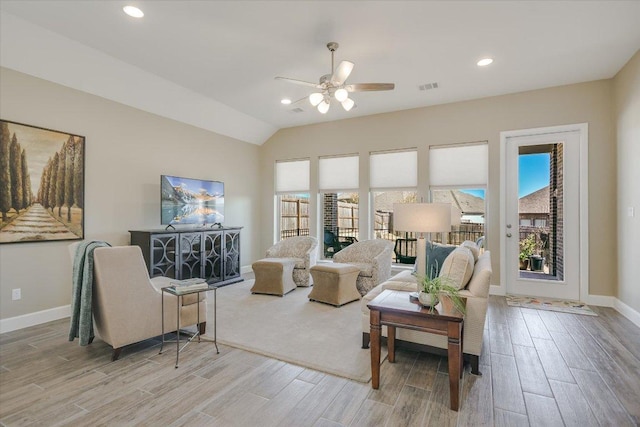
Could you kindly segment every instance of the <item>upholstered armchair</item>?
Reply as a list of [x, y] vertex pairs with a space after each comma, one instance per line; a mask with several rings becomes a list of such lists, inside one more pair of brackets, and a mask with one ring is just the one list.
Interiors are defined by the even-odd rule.
[[[164, 277], [156, 277], [150, 280], [140, 247], [136, 246], [123, 246], [119, 247], [99, 247], [94, 250], [94, 274], [92, 298], [93, 321], [98, 336], [105, 342], [113, 347], [112, 360], [117, 360], [124, 346], [162, 335], [162, 298], [164, 298], [164, 319], [165, 333], [176, 331], [176, 296], [161, 292], [162, 287], [169, 286], [172, 279]], [[200, 311], [200, 333], [204, 334], [206, 327], [206, 293], [183, 295], [179, 312], [181, 328], [197, 324], [198, 306]], [[78, 244], [73, 244], [68, 248], [73, 260]]]
[[361, 270], [356, 281], [356, 286], [361, 295], [365, 295], [370, 290], [390, 277], [391, 273], [391, 266], [393, 250], [393, 243], [387, 240], [379, 239], [373, 239], [354, 243], [336, 253], [333, 257], [333, 261], [337, 263], [342, 263], [355, 265]]
[[293, 272], [293, 279], [297, 286], [307, 287], [311, 285], [310, 274], [310, 268], [316, 264], [318, 247], [318, 242], [315, 237], [307, 236], [297, 236], [282, 240], [267, 250], [266, 255], [267, 258], [296, 258], [296, 263]]

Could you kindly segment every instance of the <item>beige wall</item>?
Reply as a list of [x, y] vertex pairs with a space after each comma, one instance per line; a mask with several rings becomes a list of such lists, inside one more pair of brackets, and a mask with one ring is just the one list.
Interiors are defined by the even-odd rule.
[[[159, 198], [161, 173], [225, 181], [226, 224], [244, 226], [241, 243], [242, 264], [246, 265], [257, 258], [258, 245], [254, 245], [251, 236], [259, 228], [259, 147], [151, 114], [75, 90], [3, 68], [0, 72], [0, 117], [4, 119], [86, 136], [85, 179], [85, 235], [87, 239], [103, 239], [117, 245], [129, 244], [129, 229], [160, 228]], [[71, 286], [70, 264], [67, 248], [68, 242], [0, 244], [0, 318], [4, 319], [70, 304]], [[12, 288], [22, 288], [22, 301], [11, 301]]]
[[[638, 51], [613, 80], [613, 89], [614, 93], [617, 145], [617, 169], [618, 191], [617, 195], [618, 235], [618, 252], [619, 256], [618, 271], [618, 299], [640, 313], [640, 287], [638, 283], [640, 276], [640, 247], [638, 243], [640, 239], [640, 166], [640, 51]], [[627, 212], [629, 208], [634, 208], [634, 216], [630, 217]]]
[[[484, 140], [489, 142], [489, 182], [487, 200], [487, 232], [489, 249], [495, 254], [492, 258], [494, 274], [492, 284], [500, 284], [499, 269], [499, 244], [500, 132], [504, 131], [588, 122], [589, 126], [589, 176], [590, 294], [614, 296], [616, 291], [616, 240], [616, 183], [615, 168], [616, 160], [611, 97], [611, 79], [462, 102], [280, 130], [261, 147], [263, 214], [261, 225], [263, 250], [274, 240], [273, 172], [275, 160], [310, 157], [312, 166], [311, 195], [317, 191], [317, 156], [356, 152], [361, 155], [360, 188], [368, 188], [368, 152], [373, 151], [418, 146], [419, 153], [421, 193], [426, 195], [426, 164], [428, 145], [445, 144]], [[361, 237], [369, 226], [368, 220], [361, 220]], [[367, 192], [360, 192], [361, 203], [367, 203]], [[317, 215], [314, 209], [316, 201], [312, 196], [312, 214]], [[361, 212], [368, 212], [368, 206], [362, 206]]]

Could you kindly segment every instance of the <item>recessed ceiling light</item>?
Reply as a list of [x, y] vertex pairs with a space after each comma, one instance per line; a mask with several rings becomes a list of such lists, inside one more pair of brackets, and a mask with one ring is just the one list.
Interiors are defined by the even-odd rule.
[[286, 98], [282, 98], [284, 99], [281, 99], [281, 103], [285, 105], [288, 105], [292, 103], [291, 99]]
[[477, 62], [477, 65], [483, 67], [481, 66], [486, 66], [490, 65], [493, 61], [493, 59], [491, 58], [483, 58]]
[[144, 14], [140, 9], [134, 6], [129, 5], [124, 7], [123, 6], [123, 11], [128, 15], [135, 18], [141, 18], [145, 15]]

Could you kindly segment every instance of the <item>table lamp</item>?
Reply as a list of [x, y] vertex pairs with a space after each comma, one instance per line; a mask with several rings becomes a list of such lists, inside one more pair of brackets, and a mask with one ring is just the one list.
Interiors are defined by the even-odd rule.
[[418, 233], [416, 252], [417, 268], [417, 274], [422, 277], [426, 275], [426, 241], [423, 233], [440, 232], [447, 232], [451, 230], [452, 216], [452, 208], [450, 203], [406, 203], [406, 204], [393, 204], [394, 220], [394, 231], [414, 232]]

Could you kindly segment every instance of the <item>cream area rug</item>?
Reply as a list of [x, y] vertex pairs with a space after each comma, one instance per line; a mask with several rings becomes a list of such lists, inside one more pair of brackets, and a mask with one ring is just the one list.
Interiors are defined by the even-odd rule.
[[[308, 301], [308, 295], [312, 288], [299, 287], [283, 297], [267, 295], [252, 295], [250, 290], [255, 280], [250, 280], [219, 288], [217, 292], [217, 338], [219, 343], [239, 348], [309, 368], [366, 383], [371, 380], [370, 357], [370, 349], [361, 349], [362, 335], [360, 301], [356, 301], [337, 308], [330, 305]], [[208, 299], [207, 322], [207, 337], [212, 339], [213, 329], [213, 299], [210, 292]], [[382, 347], [382, 358], [386, 357], [386, 348]]]
[[509, 306], [513, 306], [552, 311], [564, 312], [568, 313], [595, 316], [599, 316], [590, 307], [583, 303], [578, 301], [564, 300], [548, 298], [510, 295], [506, 295], [506, 301]]

